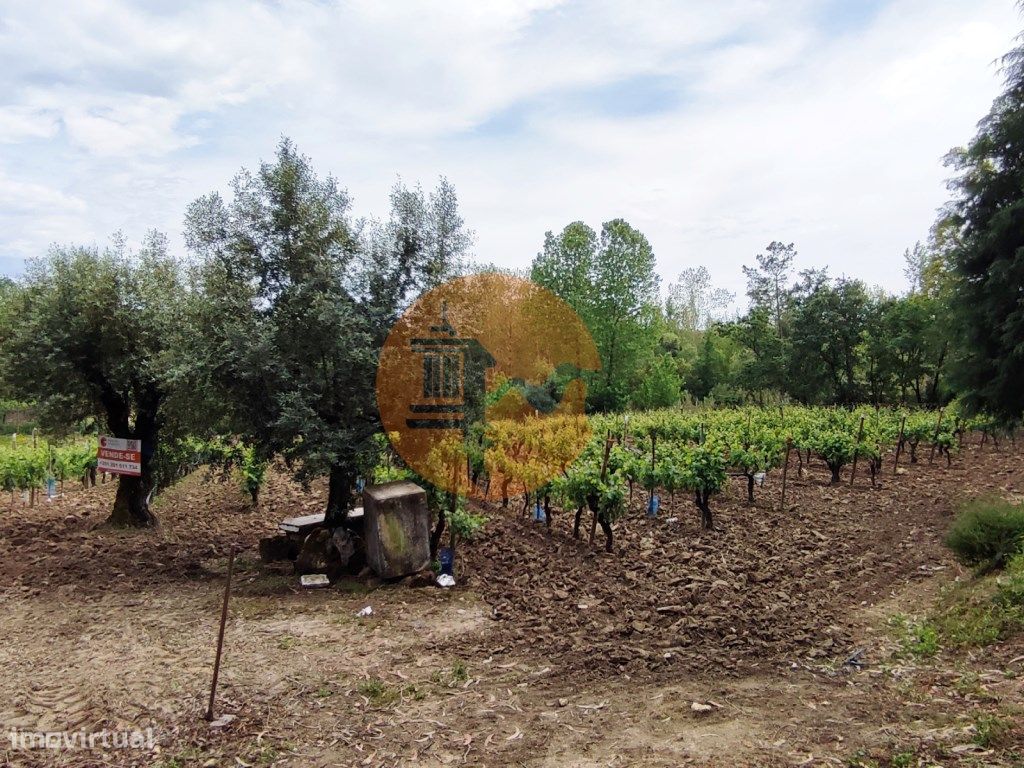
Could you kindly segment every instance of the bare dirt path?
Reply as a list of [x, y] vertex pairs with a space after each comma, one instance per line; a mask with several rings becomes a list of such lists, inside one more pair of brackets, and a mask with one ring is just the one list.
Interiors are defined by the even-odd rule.
[[[249, 510], [233, 486], [195, 474], [161, 498], [159, 531], [123, 532], [101, 527], [113, 485], [77, 491], [31, 510], [0, 505], [0, 728], [25, 731], [153, 728], [157, 750], [14, 750], [0, 739], [0, 758], [12, 765], [210, 765], [447, 765], [540, 766], [721, 765], [1013, 765], [1012, 749], [985, 748], [974, 738], [980, 713], [1022, 706], [1020, 641], [919, 666], [896, 660], [885, 621], [893, 612], [923, 610], [939, 584], [963, 575], [939, 543], [958, 499], [981, 493], [1021, 494], [1024, 472], [1018, 452], [971, 447], [949, 468], [924, 462], [873, 490], [866, 476], [849, 486], [828, 487], [823, 467], [793, 481], [786, 512], [777, 511], [778, 477], [769, 478], [756, 506], [748, 508], [738, 484], [715, 503], [720, 531], [704, 534], [690, 499], [665, 500], [659, 520], [644, 518], [642, 491], [617, 529], [613, 555], [572, 539], [570, 514], [557, 517], [550, 535], [516, 507], [489, 510], [491, 521], [479, 539], [460, 548], [459, 586], [451, 591], [349, 582], [324, 592], [302, 592], [289, 573], [260, 566], [255, 544], [282, 516], [319, 508], [324, 489], [303, 490], [273, 474], [260, 509]], [[200, 719], [209, 682], [226, 553], [231, 545], [241, 549], [222, 677], [220, 709], [236, 719], [214, 730]], [[861, 648], [862, 670], [843, 663]], [[355, 616], [367, 604], [375, 611], [369, 619]]]

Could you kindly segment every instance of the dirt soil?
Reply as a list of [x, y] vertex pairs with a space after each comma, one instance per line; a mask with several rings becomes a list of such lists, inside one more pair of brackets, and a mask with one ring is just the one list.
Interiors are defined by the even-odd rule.
[[[353, 579], [322, 591], [301, 590], [289, 568], [260, 565], [256, 545], [284, 517], [319, 510], [325, 488], [305, 490], [272, 472], [260, 506], [251, 510], [233, 485], [196, 473], [157, 500], [158, 530], [122, 532], [101, 525], [112, 500], [113, 482], [29, 507], [7, 497], [0, 505], [0, 761], [11, 766], [378, 766], [409, 765], [561, 766], [1024, 765], [1024, 641], [1018, 638], [975, 651], [944, 652], [925, 662], [901, 658], [888, 624], [893, 613], [923, 614], [943, 584], [967, 577], [940, 544], [958, 501], [980, 494], [1024, 494], [1022, 452], [973, 445], [947, 466], [923, 460], [894, 477], [890, 460], [878, 489], [861, 473], [854, 485], [830, 486], [823, 465], [798, 479], [793, 461], [785, 511], [778, 510], [780, 473], [772, 473], [751, 508], [739, 481], [713, 502], [719, 531], [703, 532], [690, 498], [664, 499], [658, 519], [647, 519], [642, 490], [615, 529], [615, 550], [571, 536], [571, 513], [557, 514], [550, 532], [513, 501], [508, 510], [488, 504], [490, 521], [476, 540], [459, 545], [456, 589], [420, 588]], [[10, 733], [151, 730], [156, 744], [138, 749], [18, 749]], [[228, 550], [239, 549], [217, 710], [230, 716], [214, 727], [204, 721]], [[992, 722], [1008, 722], [997, 738], [978, 738]]]

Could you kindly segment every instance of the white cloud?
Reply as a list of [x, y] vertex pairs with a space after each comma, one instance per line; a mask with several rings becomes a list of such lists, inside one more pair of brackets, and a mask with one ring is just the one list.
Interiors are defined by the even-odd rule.
[[[17, 259], [54, 239], [92, 242], [121, 227], [137, 239], [150, 225], [167, 230], [176, 243], [186, 202], [213, 187], [223, 188], [235, 170], [271, 156], [277, 137], [290, 134], [323, 171], [335, 174], [354, 194], [358, 211], [381, 213], [395, 175], [430, 183], [444, 173], [456, 184], [482, 260], [524, 266], [539, 247], [544, 231], [581, 217], [593, 224], [622, 215], [643, 229], [654, 245], [666, 283], [687, 265], [707, 264], [717, 280], [742, 293], [740, 266], [772, 239], [795, 240], [803, 261], [899, 288], [902, 249], [924, 235], [945, 195], [941, 157], [952, 146], [966, 141], [1000, 87], [992, 62], [1008, 48], [1020, 24], [1011, 0], [888, 0], [874, 17], [835, 0], [644, 2], [564, 0], [410, 3], [223, 0], [169, 5], [100, 0], [86, 4], [36, 3], [8, 10], [0, 25], [0, 158], [7, 183], [36, 191], [2, 216], [0, 270], [17, 270]], [[841, 8], [848, 21], [822, 25]], [[43, 202], [44, 189], [65, 199]]]

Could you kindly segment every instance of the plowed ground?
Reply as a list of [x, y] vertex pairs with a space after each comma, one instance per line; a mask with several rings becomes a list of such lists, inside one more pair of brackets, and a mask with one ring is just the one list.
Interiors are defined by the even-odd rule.
[[[302, 591], [290, 570], [259, 565], [255, 545], [285, 516], [319, 509], [324, 488], [304, 491], [279, 473], [272, 474], [259, 509], [249, 509], [234, 486], [198, 472], [165, 494], [156, 505], [162, 524], [156, 531], [124, 532], [100, 525], [112, 500], [113, 483], [28, 506], [0, 500], [0, 759], [11, 765], [217, 765], [763, 766], [778, 765], [1015, 765], [1024, 735], [1015, 724], [990, 743], [977, 735], [986, 718], [1019, 719], [1024, 645], [1018, 638], [975, 652], [944, 653], [924, 664], [897, 658], [886, 618], [895, 612], [922, 613], [942, 584], [965, 575], [940, 544], [958, 501], [979, 494], [1024, 494], [1024, 467], [1016, 449], [970, 446], [947, 467], [923, 461], [894, 477], [890, 461], [877, 489], [863, 473], [853, 485], [828, 486], [824, 466], [799, 479], [792, 464], [786, 510], [779, 510], [779, 472], [773, 473], [751, 507], [739, 482], [713, 501], [719, 531], [703, 532], [690, 498], [664, 499], [659, 519], [645, 518], [646, 494], [637, 491], [629, 514], [616, 524], [614, 553], [571, 535], [571, 513], [558, 514], [550, 531], [529, 519], [515, 500], [507, 510], [488, 504], [489, 523], [477, 539], [460, 545], [453, 591], [353, 580], [319, 592]], [[9, 732], [86, 731], [153, 728], [156, 749], [14, 750]], [[201, 719], [208, 693], [227, 551], [239, 549], [217, 710], [236, 717], [214, 729]], [[367, 604], [373, 616], [355, 616]]]

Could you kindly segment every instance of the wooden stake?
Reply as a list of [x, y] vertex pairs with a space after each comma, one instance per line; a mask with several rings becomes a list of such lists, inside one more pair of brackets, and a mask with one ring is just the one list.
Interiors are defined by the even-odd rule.
[[780, 511], [785, 511], [785, 501], [787, 485], [787, 479], [789, 460], [792, 447], [792, 439], [787, 437], [786, 446], [786, 451], [783, 469], [782, 484]]
[[896, 475], [898, 468], [899, 460], [903, 445], [906, 419], [906, 415], [904, 415], [901, 420], [900, 428], [895, 457], [893, 474]]
[[936, 428], [932, 443], [929, 459], [929, 464], [933, 463], [934, 456], [936, 449], [937, 440], [940, 432], [944, 413], [944, 409], [940, 409], [939, 411]]
[[856, 473], [859, 454], [859, 448], [863, 437], [865, 417], [861, 416], [853, 460], [851, 474], [850, 486], [853, 486]]
[[[606, 477], [610, 451], [612, 444], [612, 434], [609, 430], [606, 440], [600, 478], [603, 483]], [[593, 511], [589, 542], [593, 544], [596, 533], [598, 518], [598, 510]]]
[[229, 550], [227, 577], [224, 594], [213, 676], [208, 708], [205, 717], [206, 721], [212, 721], [214, 717], [214, 708], [225, 630], [229, 601], [231, 593], [234, 553], [234, 545]]

